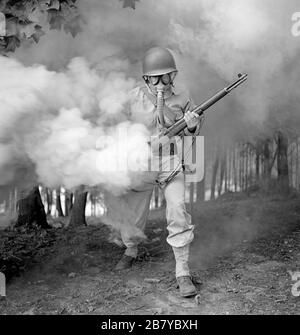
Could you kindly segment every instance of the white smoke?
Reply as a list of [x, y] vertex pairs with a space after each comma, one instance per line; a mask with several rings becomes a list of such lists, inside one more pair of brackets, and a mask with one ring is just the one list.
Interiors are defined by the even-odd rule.
[[[235, 93], [241, 106], [240, 111], [246, 115], [248, 122], [255, 121], [263, 122], [268, 118], [273, 102], [277, 101], [279, 105], [283, 102], [280, 97], [289, 81], [284, 76], [285, 66], [290, 63], [294, 63], [296, 68], [298, 59], [294, 59], [300, 52], [300, 45], [291, 34], [291, 16], [298, 2], [292, 1], [288, 4], [282, 0], [272, 1], [238, 1], [234, 0], [226, 1], [215, 0], [213, 1], [199, 1], [197, 6], [195, 1], [189, 4], [195, 10], [198, 6], [199, 20], [200, 24], [182, 22], [172, 19], [171, 24], [171, 29], [173, 33], [169, 36], [173, 44], [178, 47], [181, 52], [205, 63], [217, 72], [219, 76], [224, 78], [229, 82], [237, 72], [246, 72], [250, 75], [246, 87], [241, 88], [239, 93]], [[293, 84], [293, 89], [288, 93], [293, 94], [299, 82], [298, 78]]]
[[[65, 185], [71, 187], [81, 184], [93, 185], [102, 181], [110, 187], [112, 182], [122, 188], [130, 185], [133, 179], [129, 171], [116, 174], [109, 180], [103, 171], [99, 171], [99, 150], [95, 146], [101, 136], [114, 133], [122, 123], [132, 137], [139, 136], [145, 139], [147, 132], [143, 127], [126, 123], [127, 117], [124, 111], [128, 98], [128, 92], [136, 85], [141, 75], [141, 59], [147, 48], [157, 45], [169, 47], [176, 55], [179, 71], [176, 81], [179, 86], [186, 86], [191, 91], [195, 102], [199, 103], [233, 79], [238, 72], [248, 72], [249, 80], [216, 106], [215, 113], [208, 113], [206, 125], [209, 130], [208, 139], [215, 136], [234, 137], [238, 131], [244, 134], [249, 131], [251, 137], [262, 126], [265, 130], [279, 118], [276, 111], [285, 108], [285, 113], [280, 113], [280, 123], [297, 124], [298, 117], [295, 111], [299, 102], [299, 60], [300, 43], [291, 33], [292, 13], [299, 10], [298, 1], [268, 0], [263, 1], [253, 0], [191, 0], [187, 1], [177, 0], [142, 0], [137, 3], [136, 10], [123, 9], [120, 1], [83, 0], [78, 2], [82, 14], [86, 22], [82, 32], [75, 39], [63, 32], [47, 31], [38, 44], [20, 46], [14, 55], [19, 61], [1, 57], [0, 62], [0, 96], [1, 119], [0, 124], [0, 183], [4, 184], [10, 182], [16, 177], [17, 165], [35, 164], [38, 181], [50, 185]], [[102, 148], [103, 161], [116, 161], [108, 155], [109, 147]], [[142, 152], [146, 147], [134, 148], [133, 141], [129, 141], [128, 152]], [[115, 151], [116, 142], [112, 141], [111, 153]]]
[[[147, 140], [149, 135], [146, 128], [142, 125], [136, 125], [127, 121], [125, 105], [129, 98], [129, 93], [136, 84], [132, 78], [128, 78], [123, 72], [98, 70], [92, 69], [84, 59], [76, 58], [71, 61], [66, 70], [61, 72], [49, 71], [42, 65], [27, 67], [16, 61], [5, 57], [0, 57], [0, 76], [7, 79], [2, 81], [0, 91], [1, 118], [0, 123], [0, 134], [2, 142], [0, 146], [0, 167], [1, 185], [12, 181], [16, 175], [18, 166], [33, 163], [39, 182], [54, 188], [60, 186], [71, 188], [81, 185], [92, 186], [102, 184], [107, 188], [122, 191], [132, 184], [130, 172], [139, 169], [138, 159], [132, 159], [129, 167], [125, 163], [126, 157], [123, 157], [123, 165], [120, 166], [120, 154], [129, 156], [135, 153], [136, 157], [142, 157], [147, 148]], [[137, 142], [142, 144], [137, 147]]]

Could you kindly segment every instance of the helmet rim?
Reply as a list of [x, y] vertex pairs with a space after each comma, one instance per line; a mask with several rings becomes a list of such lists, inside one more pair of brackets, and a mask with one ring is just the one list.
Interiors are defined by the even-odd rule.
[[143, 76], [158, 76], [174, 72], [178, 72], [178, 70], [173, 68], [166, 68], [168, 69], [163, 69], [155, 71], [149, 71], [144, 73]]

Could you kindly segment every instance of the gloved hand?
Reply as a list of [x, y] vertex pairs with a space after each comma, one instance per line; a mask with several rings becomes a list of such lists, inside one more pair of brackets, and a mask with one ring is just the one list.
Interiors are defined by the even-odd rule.
[[194, 131], [197, 126], [200, 122], [200, 117], [197, 113], [189, 111], [187, 111], [184, 116], [185, 121], [187, 124], [188, 130], [190, 131]]

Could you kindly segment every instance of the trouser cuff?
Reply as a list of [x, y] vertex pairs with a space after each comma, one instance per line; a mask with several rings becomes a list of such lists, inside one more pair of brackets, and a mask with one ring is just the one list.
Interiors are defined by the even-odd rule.
[[186, 276], [190, 276], [190, 273], [188, 264], [187, 263], [185, 264], [176, 264], [176, 279], [177, 277]]

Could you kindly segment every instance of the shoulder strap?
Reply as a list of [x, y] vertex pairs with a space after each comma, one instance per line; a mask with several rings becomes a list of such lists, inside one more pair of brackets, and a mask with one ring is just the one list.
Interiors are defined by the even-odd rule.
[[189, 99], [186, 104], [182, 109], [184, 115], [190, 108], [191, 106], [191, 103]]

